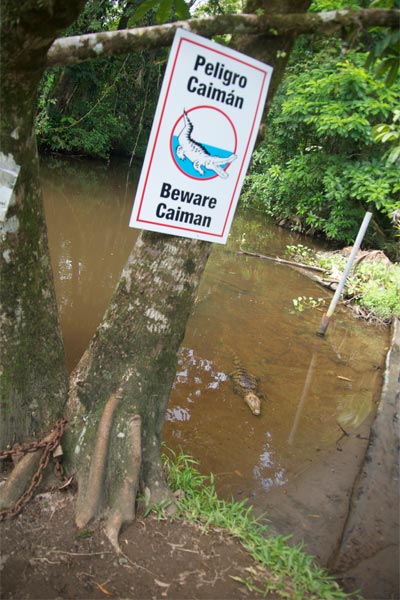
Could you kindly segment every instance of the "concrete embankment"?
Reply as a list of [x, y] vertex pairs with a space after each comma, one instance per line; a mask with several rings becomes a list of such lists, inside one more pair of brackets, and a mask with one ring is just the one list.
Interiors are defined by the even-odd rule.
[[400, 443], [399, 430], [400, 396], [400, 319], [396, 319], [393, 325], [391, 345], [387, 355], [384, 379], [380, 402], [374, 422], [371, 428], [370, 438], [363, 466], [353, 488], [348, 516], [343, 533], [341, 542], [335, 557], [331, 561], [331, 565], [336, 572], [343, 573], [345, 587], [363, 589], [364, 597], [369, 599], [399, 598], [399, 451]]

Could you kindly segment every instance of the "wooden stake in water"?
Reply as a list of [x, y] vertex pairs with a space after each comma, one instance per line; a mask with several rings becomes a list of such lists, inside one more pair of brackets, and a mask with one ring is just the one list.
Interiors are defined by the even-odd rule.
[[363, 239], [372, 216], [372, 212], [366, 212], [362, 223], [353, 247], [348, 259], [346, 266], [343, 272], [338, 286], [333, 297], [327, 312], [322, 318], [317, 331], [317, 335], [324, 336], [329, 324], [332, 315], [340, 298], [343, 289], [347, 278]]

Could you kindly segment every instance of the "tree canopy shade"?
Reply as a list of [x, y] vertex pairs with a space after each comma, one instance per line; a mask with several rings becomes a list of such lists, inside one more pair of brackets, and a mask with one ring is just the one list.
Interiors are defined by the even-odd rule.
[[[38, 175], [38, 162], [33, 125], [37, 88], [46, 65], [67, 65], [78, 61], [169, 45], [177, 25], [208, 36], [218, 33], [234, 33], [233, 46], [275, 67], [273, 93], [281, 78], [294, 41], [299, 33], [331, 30], [345, 26], [394, 25], [399, 11], [336, 11], [319, 15], [302, 15], [309, 8], [310, 0], [252, 2], [251, 10], [264, 9], [263, 17], [252, 15], [227, 16], [182, 22], [133, 30], [97, 33], [57, 40], [47, 52], [57, 35], [72, 22], [84, 4], [83, 0], [14, 1], [2, 0], [2, 157], [22, 166], [14, 197], [1, 232], [2, 315], [3, 368], [2, 397], [3, 445], [45, 429], [63, 412], [66, 403], [70, 423], [65, 445], [66, 463], [78, 480], [77, 523], [80, 527], [109, 508], [106, 531], [116, 548], [120, 527], [134, 518], [134, 502], [139, 481], [153, 502], [171, 499], [162, 471], [160, 456], [161, 433], [168, 398], [175, 374], [176, 356], [210, 250], [207, 243], [156, 234], [142, 233], [132, 252], [110, 305], [91, 343], [69, 381], [69, 401], [52, 280]], [[8, 486], [4, 492], [9, 500], [14, 492]]]
[[[207, 34], [208, 31], [233, 31], [231, 43], [246, 53], [254, 53], [260, 38], [260, 58], [267, 44], [271, 55], [275, 51], [280, 57], [275, 66], [275, 71], [286, 63], [294, 33], [285, 30], [293, 25], [305, 30], [304, 17], [312, 17], [307, 26], [311, 31], [316, 28], [314, 14], [331, 29], [333, 38], [350, 37], [358, 44], [361, 40], [374, 38], [368, 32], [360, 36], [359, 20], [389, 22], [387, 10], [382, 19], [376, 11], [339, 11], [317, 12], [320, 7], [342, 6], [345, 2], [314, 2], [310, 9], [313, 13], [303, 15], [298, 7], [291, 24], [287, 25], [282, 14], [267, 14], [268, 20], [283, 22], [284, 35], [278, 35], [279, 29], [269, 27], [264, 31], [265, 16], [237, 14], [237, 2], [224, 0], [223, 4], [211, 2], [196, 10], [194, 19], [172, 23], [159, 27], [142, 27], [119, 32], [121, 22], [132, 26], [138, 22], [132, 11], [138, 2], [113, 4], [110, 0], [92, 0], [86, 6], [76, 23], [68, 29], [66, 38], [54, 44], [52, 50], [63, 53], [61, 46], [66, 45], [68, 60], [75, 60], [74, 55], [69, 52], [71, 44], [79, 46], [79, 62], [64, 66], [53, 66], [47, 72], [40, 86], [38, 117], [35, 124], [40, 147], [44, 150], [109, 158], [110, 154], [143, 156], [154, 109], [154, 100], [158, 95], [162, 72], [168, 47], [177, 26]], [[155, 12], [154, 3], [160, 0], [152, 0], [139, 5], [153, 11], [145, 17], [148, 21]], [[95, 60], [83, 60], [87, 54], [92, 55], [94, 46], [100, 57]], [[148, 48], [150, 42], [157, 48], [129, 52], [129, 48]], [[248, 30], [264, 32], [241, 36], [237, 32]], [[275, 77], [274, 73], [268, 103], [274, 95]], [[227, 34], [216, 37], [223, 43], [227, 43]], [[100, 56], [102, 52], [113, 54], [109, 58]], [[313, 39], [321, 35], [313, 33], [306, 37]], [[353, 25], [339, 27], [345, 20]], [[282, 2], [275, 10], [282, 12]], [[352, 8], [361, 5], [353, 0]], [[390, 35], [385, 33], [382, 42]], [[159, 48], [166, 40], [167, 46]], [[387, 27], [379, 31], [389, 32]], [[170, 0], [161, 0], [165, 5]]]

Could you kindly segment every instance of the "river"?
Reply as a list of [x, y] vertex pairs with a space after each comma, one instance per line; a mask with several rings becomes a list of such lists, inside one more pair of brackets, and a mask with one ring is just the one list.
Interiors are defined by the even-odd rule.
[[[227, 246], [215, 245], [202, 280], [180, 353], [177, 373], [166, 417], [164, 438], [168, 447], [193, 455], [203, 473], [214, 472], [218, 492], [225, 497], [261, 499], [271, 488], [283, 485], [302, 471], [324, 451], [334, 448], [343, 431], [354, 432], [373, 410], [387, 341], [387, 332], [357, 320], [344, 308], [337, 309], [324, 339], [317, 338], [316, 331], [324, 309], [320, 307], [295, 310], [293, 299], [304, 296], [329, 303], [331, 294], [289, 266], [239, 254], [241, 244], [249, 250], [275, 256], [284, 256], [286, 245], [300, 243], [314, 248], [314, 242], [268, 223], [260, 213], [238, 210]], [[95, 331], [109, 301], [138, 232], [128, 227], [138, 172], [134, 170], [127, 178], [128, 166], [125, 160], [106, 165], [84, 160], [63, 160], [44, 157], [41, 165], [46, 215], [57, 297], [69, 371], [73, 369]], [[264, 395], [261, 416], [254, 416], [241, 398], [234, 393], [229, 375], [237, 359], [260, 380], [260, 390]]]

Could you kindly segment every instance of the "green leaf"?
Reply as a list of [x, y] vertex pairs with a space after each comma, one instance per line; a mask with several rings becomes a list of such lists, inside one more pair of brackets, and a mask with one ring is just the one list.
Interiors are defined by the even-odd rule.
[[138, 21], [142, 19], [144, 15], [159, 4], [159, 0], [145, 0], [135, 11], [129, 20], [129, 25], [131, 25]]
[[175, 0], [175, 10], [176, 14], [179, 19], [187, 19], [191, 17], [190, 12], [188, 7], [185, 1], [183, 0]]
[[391, 67], [385, 81], [386, 85], [389, 87], [393, 85], [397, 77], [399, 69], [400, 63], [399, 59], [393, 59]]
[[172, 0], [161, 0], [161, 1], [157, 10], [156, 17], [156, 22], [159, 23], [164, 23], [168, 21], [171, 13], [172, 5]]
[[397, 161], [400, 157], [400, 146], [399, 146], [395, 148], [389, 153], [388, 159], [388, 163], [390, 164], [393, 164], [397, 162]]

